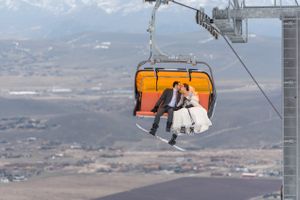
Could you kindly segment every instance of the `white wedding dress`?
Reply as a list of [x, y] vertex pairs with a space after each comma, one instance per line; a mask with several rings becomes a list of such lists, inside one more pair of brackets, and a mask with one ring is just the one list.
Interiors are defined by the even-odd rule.
[[[192, 93], [188, 96], [184, 102], [184, 98], [181, 99], [178, 105], [182, 105], [184, 107], [176, 111], [174, 111], [172, 127], [171, 128], [171, 132], [178, 135], [183, 134], [185, 134], [192, 135], [201, 133], [209, 129], [209, 128], [212, 124], [210, 120], [207, 115], [207, 111], [199, 104], [199, 100], [197, 96]], [[186, 108], [190, 106], [194, 106], [189, 108]]]

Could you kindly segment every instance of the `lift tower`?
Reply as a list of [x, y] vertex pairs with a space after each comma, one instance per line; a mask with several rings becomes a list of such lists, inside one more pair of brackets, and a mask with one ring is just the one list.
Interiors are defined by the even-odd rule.
[[[282, 66], [283, 78], [282, 82], [283, 94], [283, 101], [282, 105], [283, 117], [283, 191], [283, 200], [300, 200], [300, 120], [300, 86], [300, 13], [300, 7], [297, 0], [293, 1], [293, 5], [284, 5], [282, 0], [278, 2], [275, 0], [273, 5], [269, 6], [247, 6], [246, 0], [239, 2], [239, 0], [229, 0], [229, 5], [225, 9], [213, 8], [213, 18], [215, 26], [219, 29], [222, 34], [226, 36], [233, 43], [246, 43], [248, 40], [248, 32], [247, 28], [248, 24], [248, 19], [259, 18], [279, 18], [282, 22]], [[198, 13], [197, 18], [202, 18]]]

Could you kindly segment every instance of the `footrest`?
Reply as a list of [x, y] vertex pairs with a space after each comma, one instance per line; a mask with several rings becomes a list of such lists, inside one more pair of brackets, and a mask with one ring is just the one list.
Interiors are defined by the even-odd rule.
[[[156, 113], [155, 113], [148, 111], [137, 111], [136, 114], [136, 116], [141, 117], [155, 117]], [[166, 113], [165, 112], [163, 116], [166, 117], [169, 115]]]

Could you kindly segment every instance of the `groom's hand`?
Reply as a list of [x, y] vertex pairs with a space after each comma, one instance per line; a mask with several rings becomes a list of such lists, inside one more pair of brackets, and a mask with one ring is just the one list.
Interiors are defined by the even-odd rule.
[[151, 112], [156, 113], [158, 109], [158, 106], [155, 106], [151, 111]]

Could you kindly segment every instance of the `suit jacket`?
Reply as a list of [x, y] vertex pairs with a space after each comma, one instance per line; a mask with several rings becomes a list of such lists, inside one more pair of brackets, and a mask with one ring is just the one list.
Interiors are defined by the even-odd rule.
[[[164, 106], [163, 107], [169, 106], [167, 105], [171, 102], [173, 95], [173, 88], [168, 88], [167, 90], [166, 88], [157, 102], [155, 106], [156, 107]], [[178, 91], [177, 94], [175, 106], [176, 107], [181, 97], [180, 93]]]

